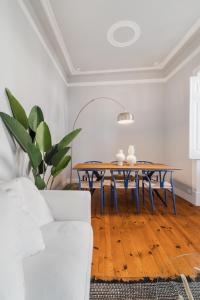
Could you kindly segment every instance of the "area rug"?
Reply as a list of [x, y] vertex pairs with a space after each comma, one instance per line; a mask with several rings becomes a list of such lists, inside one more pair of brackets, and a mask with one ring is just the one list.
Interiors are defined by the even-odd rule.
[[[91, 283], [90, 296], [90, 300], [173, 300], [182, 299], [186, 300], [188, 299], [183, 286], [179, 279], [165, 281], [159, 280], [151, 281], [145, 280], [136, 282], [134, 281], [125, 282], [119, 281], [110, 281], [92, 280]], [[190, 281], [189, 284], [191, 290], [194, 298], [194, 300], [200, 300], [200, 282], [198, 281], [196, 282]], [[180, 294], [183, 297], [179, 297]]]

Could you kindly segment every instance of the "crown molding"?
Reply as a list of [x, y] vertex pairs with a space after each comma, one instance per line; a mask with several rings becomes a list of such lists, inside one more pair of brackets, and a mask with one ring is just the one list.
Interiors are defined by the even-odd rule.
[[103, 81], [84, 82], [73, 82], [69, 83], [69, 87], [84, 87], [101, 86], [107, 86], [124, 85], [131, 85], [138, 84], [155, 83], [161, 83], [165, 82], [165, 79], [163, 78], [154, 78], [150, 79], [141, 79], [129, 80], [125, 80]]
[[151, 67], [143, 67], [131, 68], [113, 69], [100, 70], [88, 71], [80, 71], [74, 70], [74, 73], [72, 75], [76, 76], [83, 75], [96, 75], [103, 74], [118, 73], [135, 72], [151, 71], [154, 70], [160, 70], [162, 69], [158, 66], [153, 66]]
[[75, 76], [80, 75], [91, 75], [106, 74], [113, 73], [136, 72], [144, 71], [159, 70], [163, 70], [165, 67], [170, 61], [184, 46], [200, 27], [200, 19], [198, 19], [179, 42], [171, 51], [167, 56], [161, 63], [156, 66], [152, 66], [132, 68], [111, 69], [103, 70], [96, 70], [80, 71], [76, 70], [74, 66], [71, 58], [67, 49], [67, 47], [65, 43], [60, 29], [55, 16], [53, 9], [49, 0], [40, 0], [41, 3], [54, 33], [56, 37], [57, 41], [64, 56], [67, 64], [71, 73], [71, 75]]
[[51, 27], [56, 38], [58, 44], [63, 55], [65, 59], [65, 61], [69, 69], [72, 76], [81, 75], [105, 74], [114, 73], [135, 72], [157, 70], [161, 70], [161, 66], [150, 66], [146, 67], [128, 68], [115, 69], [99, 70], [78, 71], [74, 66], [71, 58], [67, 49], [66, 43], [64, 41], [63, 36], [60, 29], [55, 16], [53, 9], [49, 0], [39, 0], [42, 6]]
[[24, 2], [24, 0], [18, 0], [18, 3], [22, 10], [22, 11], [27, 19], [33, 30], [37, 36], [44, 49], [48, 55], [54, 66], [58, 72], [60, 76], [64, 82], [66, 86], [69, 86], [66, 77], [63, 73], [54, 56], [46, 42], [41, 33], [39, 28], [36, 23], [30, 11], [30, 7], [29, 9]]
[[160, 65], [160, 68], [162, 69], [166, 68], [165, 67], [175, 56], [184, 46], [195, 33], [200, 27], [200, 18], [199, 18], [188, 31], [185, 35], [179, 42], [172, 50], [163, 61]]
[[72, 75], [75, 71], [75, 69], [74, 67], [70, 56], [66, 46], [60, 29], [57, 22], [56, 18], [49, 0], [39, 0], [47, 17], [52, 29], [58, 44], [63, 55], [66, 63]]
[[200, 53], [200, 46], [198, 47], [186, 58], [176, 67], [165, 77], [165, 82], [166, 82], [171, 79], [174, 75], [190, 62], [194, 57]]
[[[126, 85], [140, 84], [157, 83], [166, 83], [191, 61], [194, 58], [200, 53], [200, 46], [197, 48], [184, 60], [166, 76], [162, 78], [139, 79], [131, 80], [125, 80], [105, 81], [77, 82], [70, 82], [68, 83], [69, 87], [75, 87], [104, 86]], [[200, 69], [200, 65], [198, 69], [199, 71]], [[196, 71], [198, 70], [196, 69], [195, 69]]]
[[[25, 0], [17, 0], [18, 3], [27, 19], [42, 45], [62, 79], [67, 87], [77, 87], [100, 86], [105, 86], [128, 85], [138, 84], [159, 83], [164, 83], [169, 80], [200, 52], [200, 46], [196, 47], [197, 48], [184, 59], [173, 67], [171, 71], [164, 75], [164, 72], [157, 74], [159, 75], [152, 78], [147, 77], [139, 79], [113, 80], [104, 80], [88, 81], [68, 82], [66, 76], [63, 72], [61, 68], [56, 60], [55, 54], [46, 42], [44, 36], [33, 15], [29, 6], [23, 2]], [[116, 69], [114, 73], [120, 73], [126, 72], [141, 71], [157, 71], [155, 70], [164, 71], [164, 66], [162, 70], [159, 65], [155, 67], [145, 68], [125, 69], [121, 72], [121, 69]], [[193, 27], [187, 34], [184, 40], [182, 41], [177, 49], [182, 49], [185, 44], [199, 27], [200, 25], [200, 21], [198, 20]], [[82, 72], [77, 72], [75, 69], [74, 71], [72, 66], [73, 75], [90, 75], [96, 74], [95, 71], [87, 71], [82, 74]], [[60, 39], [59, 40], [63, 47], [62, 53], [65, 54], [65, 57], [70, 59], [67, 51], [65, 48], [64, 41]], [[45, 7], [48, 7], [49, 0], [40, 0], [41, 3], [44, 3]], [[111, 70], [102, 71], [102, 73], [97, 74], [113, 73]], [[59, 28], [54, 33], [58, 34]], [[54, 18], [50, 13], [50, 19]], [[169, 65], [169, 61], [165, 63]], [[72, 81], [74, 76], [71, 76]], [[145, 74], [148, 76], [150, 74]]]

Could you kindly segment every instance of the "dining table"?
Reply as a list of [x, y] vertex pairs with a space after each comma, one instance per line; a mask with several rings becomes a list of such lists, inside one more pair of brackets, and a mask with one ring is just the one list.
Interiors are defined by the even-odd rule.
[[131, 164], [127, 162], [126, 162], [121, 165], [120, 165], [116, 163], [105, 162], [99, 163], [100, 162], [96, 163], [78, 163], [72, 168], [75, 170], [84, 170], [88, 171], [99, 170], [114, 170], [125, 171], [129, 170], [136, 171], [155, 171], [153, 172], [160, 171], [173, 171], [180, 170], [179, 168], [167, 165], [168, 164], [154, 163], [139, 163]]
[[[73, 168], [74, 170], [81, 171], [115, 171], [124, 172], [122, 171], [150, 172], [152, 176], [155, 172], [169, 172], [174, 173], [172, 172], [180, 170], [179, 168], [165, 164], [161, 163], [142, 163], [140, 162], [132, 164], [124, 161], [122, 165], [120, 165], [116, 162], [93, 162], [91, 163], [77, 163]], [[166, 202], [158, 191], [159, 190], [155, 190], [152, 192], [154, 192], [164, 205], [164, 206], [168, 207]]]

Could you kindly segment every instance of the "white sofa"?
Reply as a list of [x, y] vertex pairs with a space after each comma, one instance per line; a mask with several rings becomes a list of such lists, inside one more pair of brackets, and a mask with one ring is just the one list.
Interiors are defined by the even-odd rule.
[[42, 193], [49, 206], [55, 221], [46, 225], [41, 228], [45, 244], [45, 250], [33, 256], [24, 259], [24, 266], [26, 293], [27, 300], [89, 300], [90, 277], [92, 254], [93, 237], [90, 223], [91, 219], [91, 197], [89, 192], [73, 191], [43, 191]]
[[[91, 197], [89, 192], [77, 191], [42, 191], [41, 194], [29, 180], [25, 178], [19, 178], [0, 186], [0, 207], [2, 216], [0, 222], [0, 238], [3, 243], [1, 246], [1, 256], [0, 265], [5, 266], [5, 270], [0, 267], [0, 300], [14, 300], [89, 300], [90, 279], [93, 243], [93, 237], [91, 223]], [[22, 271], [18, 277], [19, 266], [15, 267], [10, 263], [7, 271], [5, 262], [3, 265], [3, 254], [9, 263], [12, 260], [20, 263]], [[12, 268], [16, 275], [12, 282], [3, 279], [12, 276]], [[16, 287], [16, 291], [6, 292]], [[20, 237], [15, 241], [16, 234]], [[17, 247], [17, 252], [12, 249]], [[3, 253], [2, 248], [6, 248]]]

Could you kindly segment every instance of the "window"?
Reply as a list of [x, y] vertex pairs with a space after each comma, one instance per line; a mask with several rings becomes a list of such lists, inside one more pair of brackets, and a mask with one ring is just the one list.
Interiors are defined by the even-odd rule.
[[189, 151], [189, 155], [191, 159], [200, 159], [200, 71], [199, 69], [197, 73], [196, 71], [197, 76], [195, 76], [191, 77], [190, 82], [190, 136]]

